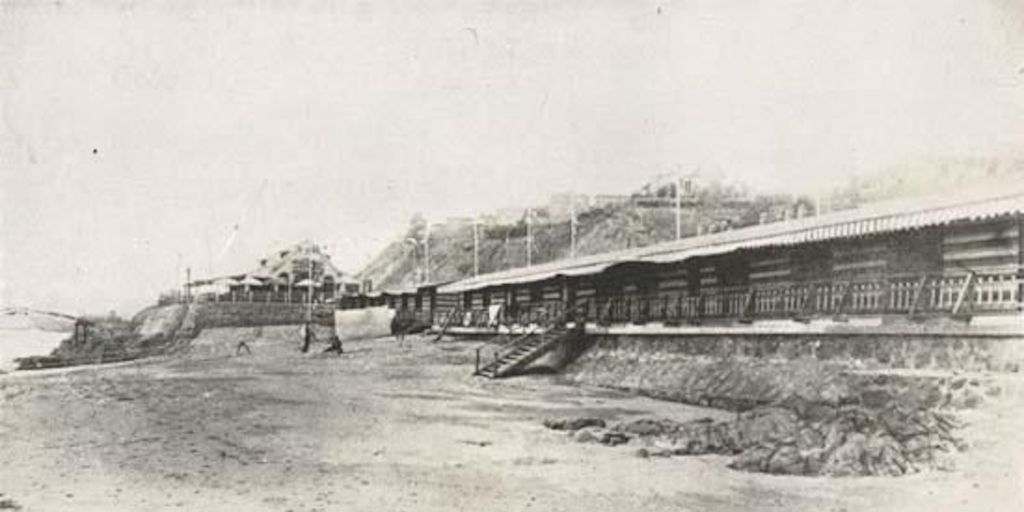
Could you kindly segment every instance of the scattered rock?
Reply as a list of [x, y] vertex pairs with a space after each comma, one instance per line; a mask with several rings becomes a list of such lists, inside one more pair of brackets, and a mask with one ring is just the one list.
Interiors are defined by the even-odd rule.
[[[620, 432], [641, 437], [660, 436], [668, 435], [675, 432], [680, 428], [680, 424], [671, 420], [666, 420], [646, 419], [646, 418], [623, 423], [615, 426], [613, 430]], [[712, 420], [708, 419], [706, 421], [710, 422]]]
[[618, 432], [606, 432], [600, 437], [599, 442], [603, 444], [610, 446], [616, 446], [622, 444], [628, 443], [630, 441], [630, 437], [622, 433]]
[[566, 431], [576, 431], [588, 427], [595, 427], [606, 428], [606, 422], [600, 418], [580, 417], [582, 418], [556, 419], [550, 419], [543, 422], [544, 426], [550, 429]]
[[587, 427], [571, 433], [571, 434], [576, 441], [582, 443], [599, 442], [604, 431], [600, 428], [592, 427]]
[[16, 502], [13, 499], [7, 498], [3, 499], [0, 499], [0, 510], [21, 510], [22, 507]]
[[814, 404], [799, 401], [787, 407], [779, 406], [762, 407], [740, 414], [735, 420], [715, 422], [709, 419], [681, 422], [663, 419], [642, 419], [621, 423], [606, 429], [603, 424], [584, 427], [572, 434], [578, 442], [593, 442], [614, 446], [638, 439], [647, 444], [635, 453], [640, 457], [667, 457], [677, 455], [724, 454], [737, 456], [728, 466], [738, 470], [797, 475], [857, 476], [880, 475], [898, 476], [926, 469], [948, 470], [956, 465], [951, 455], [966, 448], [954, 433], [961, 426], [950, 414], [922, 408], [910, 408], [897, 404], [884, 408], [874, 409], [855, 404], [840, 405]]

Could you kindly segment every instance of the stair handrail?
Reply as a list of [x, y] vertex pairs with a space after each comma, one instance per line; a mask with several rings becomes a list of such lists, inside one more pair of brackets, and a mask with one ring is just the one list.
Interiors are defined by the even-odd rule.
[[[566, 320], [584, 307], [586, 303], [579, 303], [566, 309], [559, 317], [552, 321], [548, 321], [544, 325], [546, 333], [561, 325], [565, 324]], [[507, 352], [515, 349], [519, 343], [527, 339], [533, 335], [540, 329], [541, 325], [535, 325], [527, 331], [521, 334], [502, 346], [508, 348]], [[479, 361], [479, 353], [485, 346], [493, 344], [491, 340], [482, 344], [476, 348], [477, 358]], [[576, 321], [576, 328], [582, 327], [582, 323]], [[499, 359], [502, 351], [497, 352]]]
[[433, 343], [434, 342], [440, 341], [446, 332], [452, 321], [462, 309], [461, 307], [457, 307], [450, 309], [445, 318], [445, 320], [442, 325], [438, 332], [437, 336], [433, 339]]

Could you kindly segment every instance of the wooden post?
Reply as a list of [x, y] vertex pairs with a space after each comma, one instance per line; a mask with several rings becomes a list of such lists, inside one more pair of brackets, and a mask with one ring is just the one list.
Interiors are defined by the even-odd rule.
[[675, 239], [680, 241], [682, 232], [681, 228], [682, 222], [681, 218], [682, 204], [682, 178], [677, 175], [675, 181]]
[[575, 193], [570, 193], [569, 203], [570, 201], [570, 258], [576, 258], [577, 223], [577, 219], [575, 205]]
[[752, 323], [753, 309], [755, 297], [755, 289], [751, 286], [747, 294], [741, 311], [739, 317], [739, 322], [744, 323]]
[[803, 323], [808, 323], [813, 315], [812, 309], [817, 298], [817, 288], [816, 284], [812, 282], [807, 285], [808, 287], [807, 291], [800, 306], [800, 311], [794, 316], [794, 320]]
[[908, 316], [914, 316], [919, 308], [924, 295], [925, 288], [928, 282], [929, 278], [927, 275], [923, 275], [915, 289], [915, 294], [914, 299], [908, 312]]
[[572, 285], [570, 278], [564, 277], [562, 279], [562, 285], [561, 296], [563, 308], [563, 315], [566, 323], [574, 319], [570, 318], [574, 301]]
[[847, 281], [843, 286], [843, 290], [840, 301], [836, 309], [834, 316], [834, 321], [845, 321], [845, 309], [852, 299], [853, 285], [852, 281]]
[[478, 222], [475, 218], [472, 225], [473, 229], [474, 251], [474, 256], [473, 260], [474, 266], [474, 276], [479, 275], [479, 237]]
[[307, 292], [307, 322], [312, 323], [312, 303], [313, 281], [313, 267], [312, 254], [307, 255], [307, 270], [308, 274], [307, 277], [308, 281]]
[[695, 316], [691, 319], [691, 323], [698, 325], [701, 323], [704, 316], [704, 311], [705, 295], [703, 291], [700, 291], [696, 297], [695, 306]]
[[528, 267], [532, 266], [532, 209], [527, 209], [526, 218], [526, 227], [527, 231], [526, 238], [526, 266]]
[[973, 289], [976, 275], [974, 272], [970, 272], [959, 292], [959, 294], [952, 310], [952, 316], [957, 317], [962, 315], [964, 308], [969, 307], [973, 301]]

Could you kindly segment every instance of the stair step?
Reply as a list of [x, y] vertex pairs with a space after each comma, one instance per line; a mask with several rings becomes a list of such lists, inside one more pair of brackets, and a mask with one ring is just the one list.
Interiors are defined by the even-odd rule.
[[568, 331], [561, 329], [553, 329], [543, 333], [530, 333], [522, 336], [517, 339], [499, 338], [505, 341], [501, 351], [497, 355], [498, 357], [487, 364], [477, 372], [478, 375], [493, 379], [505, 376], [529, 362], [533, 361], [549, 351], [562, 340]]

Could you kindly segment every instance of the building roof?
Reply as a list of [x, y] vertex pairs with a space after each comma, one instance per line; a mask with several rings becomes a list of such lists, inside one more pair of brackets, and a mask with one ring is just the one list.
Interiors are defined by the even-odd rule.
[[787, 221], [759, 225], [630, 249], [490, 273], [457, 281], [439, 288], [438, 293], [454, 293], [501, 285], [540, 281], [559, 276], [579, 276], [597, 274], [616, 264], [630, 262], [667, 263], [681, 261], [693, 257], [720, 254], [742, 249], [789, 245], [863, 236], [1022, 213], [1024, 209], [1024, 187], [1016, 185], [1002, 188], [990, 187], [939, 196], [899, 199], [863, 205], [857, 208]]
[[323, 266], [323, 275], [337, 279], [344, 274], [334, 266], [328, 255], [322, 252], [319, 246], [307, 240], [284, 248], [269, 255], [261, 261], [261, 266], [248, 274], [258, 277], [273, 277], [283, 273], [292, 274], [294, 263], [298, 260], [304, 260], [308, 258], [313, 258]]
[[323, 268], [323, 276], [328, 276], [337, 283], [344, 284], [359, 284], [358, 280], [336, 268], [332, 263], [329, 255], [321, 251], [319, 246], [307, 240], [297, 243], [274, 252], [262, 259], [258, 268], [246, 273], [198, 280], [192, 281], [194, 286], [220, 283], [227, 285], [231, 284], [229, 280], [237, 281], [234, 286], [247, 279], [258, 279], [264, 284], [287, 284], [287, 282], [278, 278], [279, 274], [285, 273], [292, 276], [296, 261], [303, 261], [308, 257], [314, 258]]

